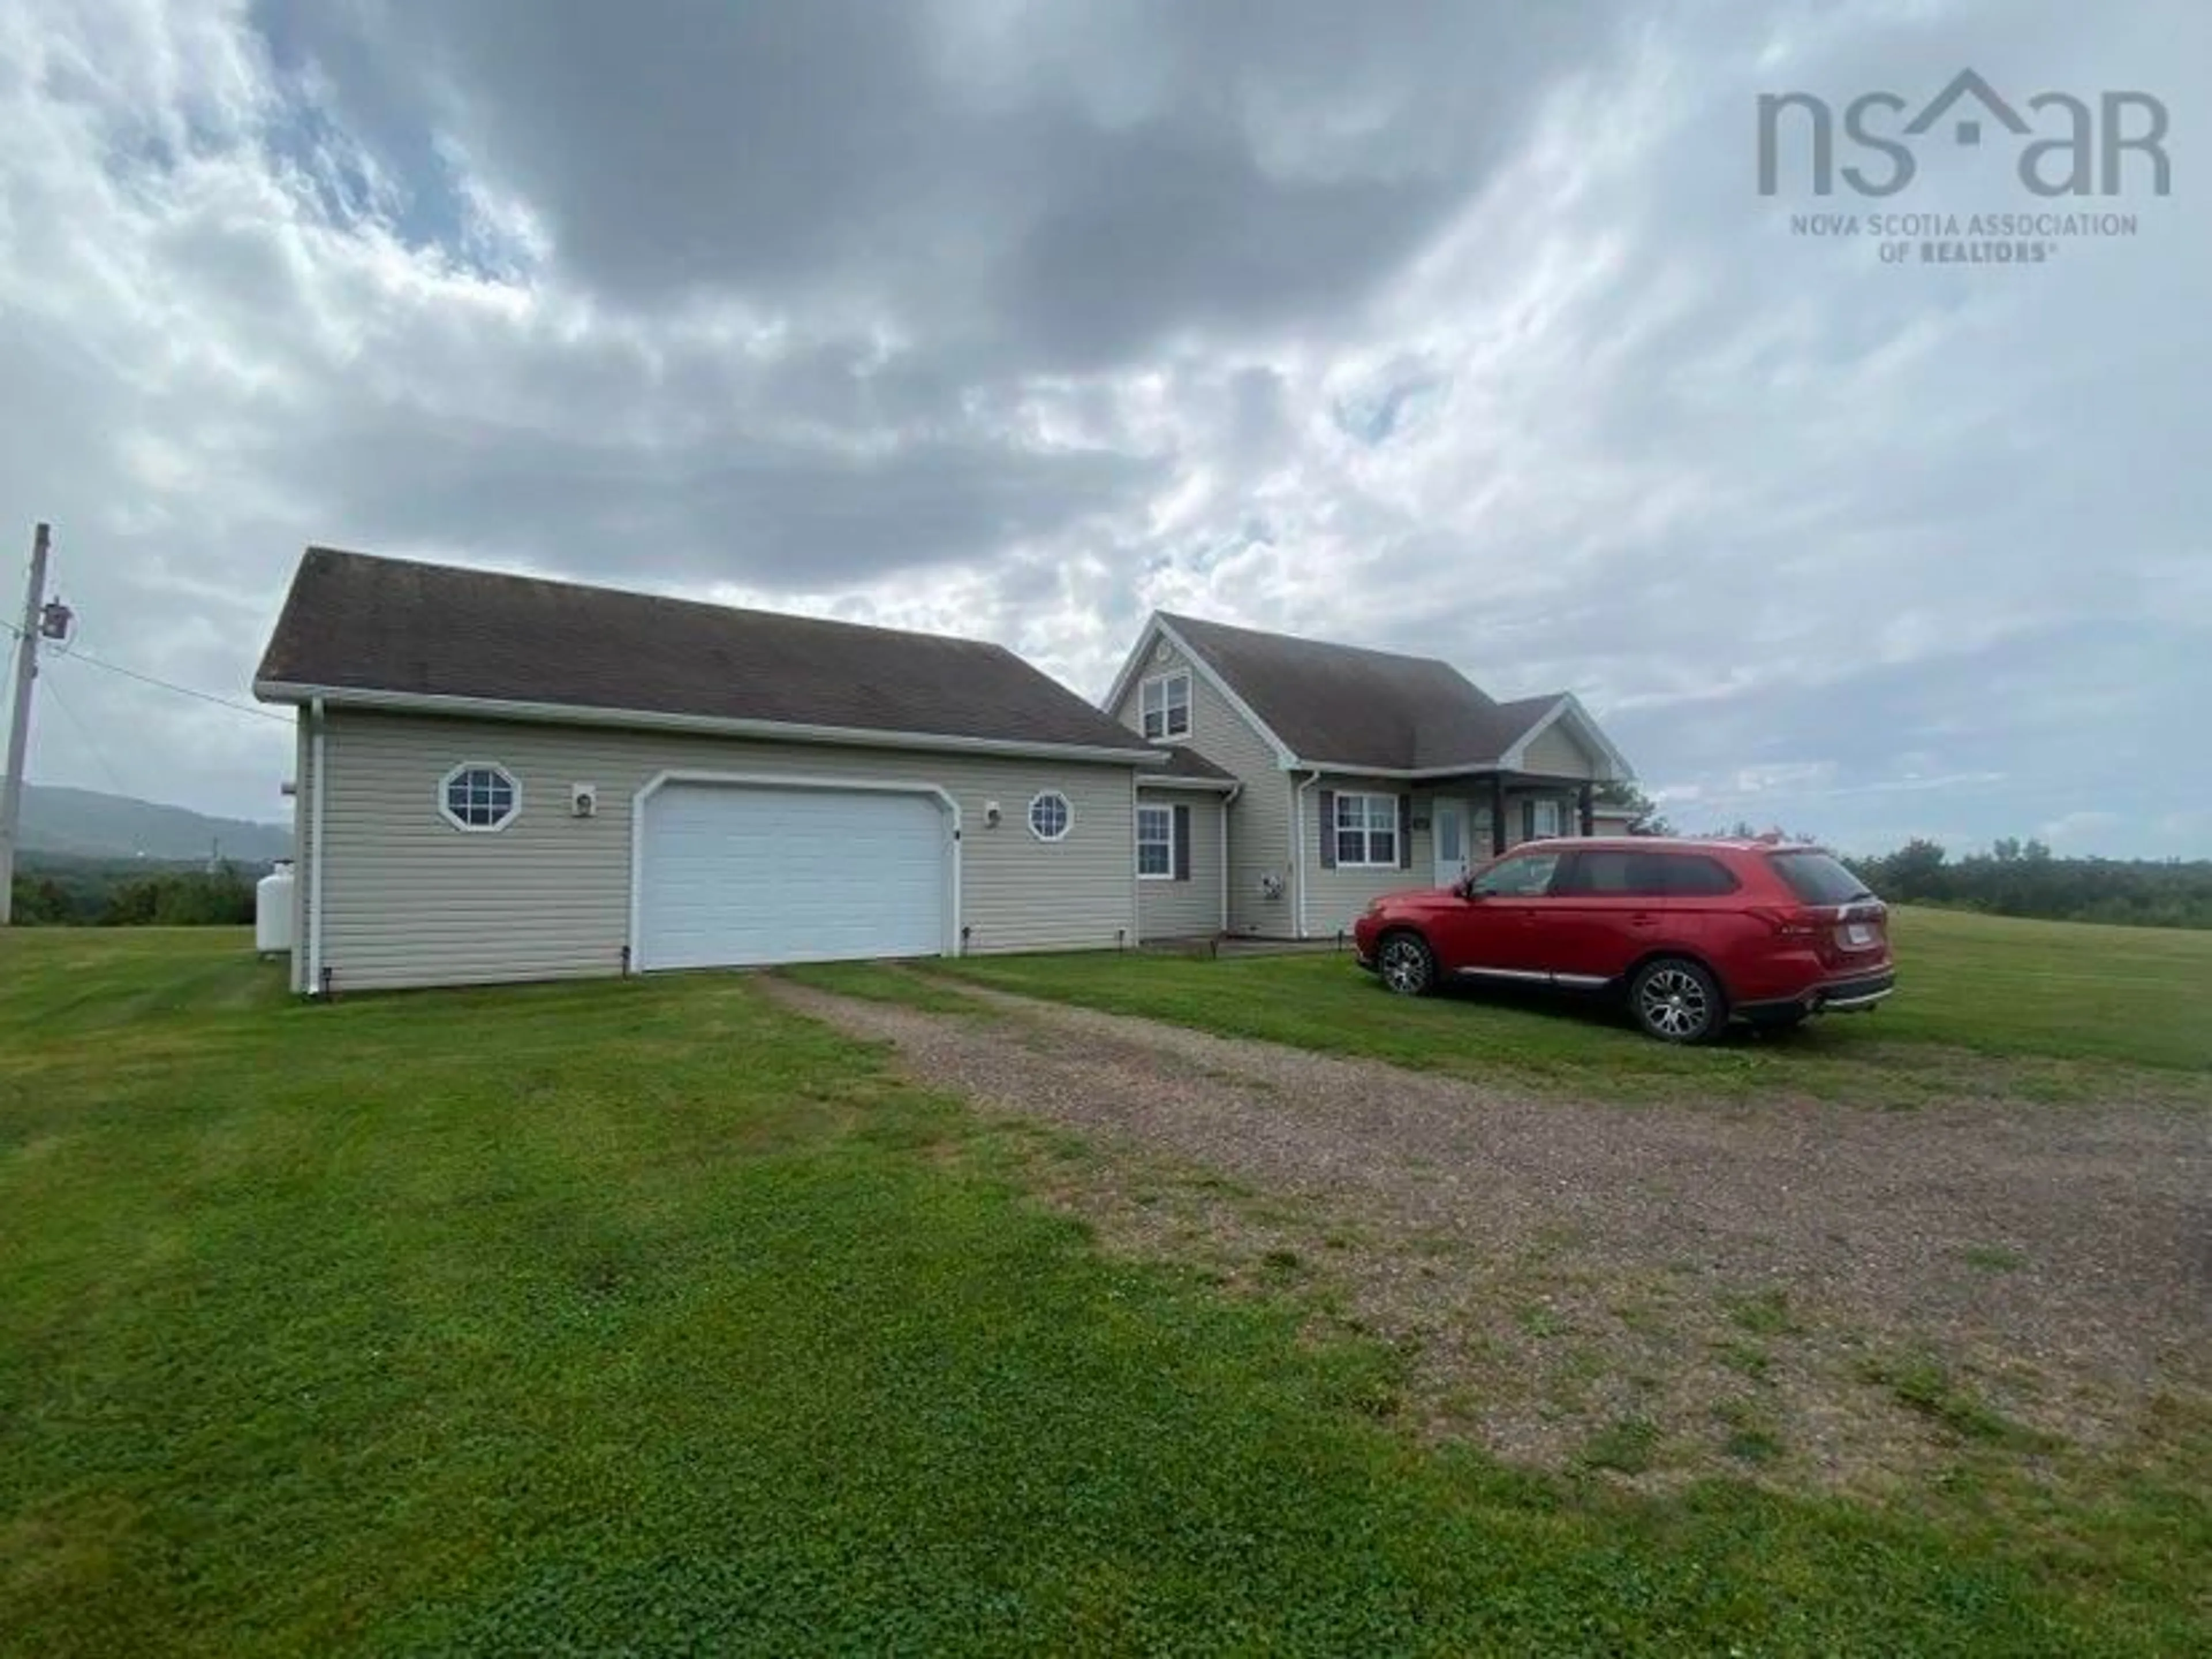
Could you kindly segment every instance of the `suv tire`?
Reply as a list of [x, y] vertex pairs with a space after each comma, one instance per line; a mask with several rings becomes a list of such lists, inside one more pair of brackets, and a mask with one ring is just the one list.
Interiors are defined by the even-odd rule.
[[1376, 954], [1376, 976], [1388, 989], [1400, 995], [1416, 996], [1425, 994], [1434, 988], [1437, 975], [1434, 955], [1420, 935], [1408, 931], [1396, 931], [1383, 937]]
[[1646, 963], [1632, 977], [1629, 989], [1629, 1009], [1645, 1035], [1663, 1042], [1686, 1044], [1705, 1042], [1718, 1035], [1727, 1022], [1726, 1003], [1717, 979], [1702, 964], [1686, 957], [1668, 957]]

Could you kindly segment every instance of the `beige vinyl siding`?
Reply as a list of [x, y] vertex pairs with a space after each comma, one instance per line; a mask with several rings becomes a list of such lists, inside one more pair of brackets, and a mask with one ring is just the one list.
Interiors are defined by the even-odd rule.
[[[1308, 889], [1306, 922], [1309, 936], [1325, 939], [1348, 930], [1371, 899], [1389, 892], [1433, 884], [1433, 842], [1427, 827], [1416, 828], [1412, 835], [1411, 868], [1322, 868], [1320, 865], [1319, 798], [1322, 793], [1381, 793], [1397, 799], [1409, 793], [1409, 786], [1389, 781], [1323, 773], [1320, 781], [1305, 791], [1302, 816]], [[1416, 818], [1426, 820], [1427, 798], [1416, 794], [1413, 804]]]
[[[1180, 741], [1235, 776], [1244, 787], [1231, 807], [1230, 932], [1280, 938], [1294, 937], [1297, 925], [1290, 832], [1291, 806], [1287, 779], [1273, 745], [1192, 665], [1181, 651], [1169, 643], [1165, 659], [1152, 650], [1113, 714], [1133, 731], [1141, 733], [1141, 689], [1144, 679], [1184, 668], [1192, 672], [1192, 732]], [[1280, 884], [1280, 896], [1268, 899], [1261, 891], [1263, 878], [1271, 876]]]
[[1528, 748], [1521, 770], [1534, 775], [1580, 779], [1595, 778], [1600, 769], [1598, 760], [1561, 720], [1547, 728]]
[[1188, 808], [1190, 828], [1189, 879], [1182, 880], [1139, 878], [1136, 881], [1140, 938], [1146, 941], [1181, 938], [1212, 938], [1222, 930], [1222, 807], [1220, 796], [1209, 792], [1174, 788], [1153, 788], [1139, 786], [1137, 798], [1139, 805]]
[[[629, 939], [633, 794], [663, 770], [836, 777], [933, 784], [953, 796], [962, 814], [961, 918], [971, 951], [1110, 947], [1132, 942], [1135, 921], [1131, 767], [1111, 764], [949, 755], [331, 709], [327, 715], [322, 955], [337, 989], [583, 976], [618, 973]], [[472, 833], [453, 829], [438, 811], [437, 790], [448, 770], [465, 761], [498, 763], [520, 783], [521, 808], [505, 830]], [[1042, 843], [1026, 828], [1030, 799], [1048, 787], [1068, 797], [1073, 821], [1062, 842]], [[597, 786], [598, 814], [580, 820], [569, 815], [570, 785]], [[986, 825], [988, 802], [1002, 808], [998, 827]], [[854, 867], [851, 881], [865, 886], [868, 871]]]

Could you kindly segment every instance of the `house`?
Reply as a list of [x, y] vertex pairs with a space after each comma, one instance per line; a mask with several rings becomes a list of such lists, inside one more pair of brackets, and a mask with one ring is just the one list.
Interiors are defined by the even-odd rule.
[[[995, 645], [311, 548], [302, 560], [255, 678], [256, 696], [298, 708], [294, 988], [303, 992], [610, 975], [632, 970], [830, 958], [1127, 946], [1138, 939], [1136, 810], [1140, 779], [1156, 777], [1158, 799], [1182, 803], [1212, 769], [1140, 738], [1077, 695]], [[1196, 862], [1170, 864], [1166, 885], [1190, 890], [1199, 878]]]
[[1377, 891], [1450, 877], [1494, 845], [1591, 823], [1590, 785], [1626, 767], [1571, 696], [1496, 703], [1443, 664], [1161, 616], [1152, 619], [1103, 709], [996, 645], [314, 548], [303, 557], [254, 681], [257, 696], [297, 709], [293, 983], [303, 994], [811, 960], [1132, 946], [1144, 940], [1235, 933], [1285, 938], [1334, 934]]
[[1592, 816], [1594, 834], [1603, 836], [1620, 836], [1634, 833], [1634, 826], [1644, 815], [1639, 808], [1600, 803], [1595, 808]]
[[1146, 623], [1103, 704], [1137, 738], [1186, 746], [1229, 775], [1233, 787], [1195, 809], [1189, 828], [1200, 846], [1220, 841], [1226, 932], [1279, 939], [1328, 937], [1346, 930], [1370, 898], [1397, 887], [1449, 883], [1469, 866], [1526, 838], [1595, 831], [1596, 785], [1631, 775], [1626, 761], [1571, 692], [1498, 702], [1442, 660], [1315, 641], [1162, 613]]

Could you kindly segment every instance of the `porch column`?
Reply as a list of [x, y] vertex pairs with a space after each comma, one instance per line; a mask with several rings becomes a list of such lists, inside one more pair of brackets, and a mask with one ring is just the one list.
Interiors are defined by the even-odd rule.
[[1501, 774], [1492, 773], [1491, 779], [1491, 811], [1492, 856], [1503, 854], [1507, 848], [1506, 801], [1504, 783]]
[[1595, 832], [1595, 791], [1593, 783], [1586, 781], [1580, 786], [1577, 793], [1580, 835], [1585, 837], [1593, 836]]

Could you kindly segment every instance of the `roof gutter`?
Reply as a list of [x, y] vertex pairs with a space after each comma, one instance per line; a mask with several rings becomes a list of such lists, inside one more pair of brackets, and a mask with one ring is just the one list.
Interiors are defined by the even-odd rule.
[[1469, 774], [1513, 769], [1499, 760], [1474, 760], [1455, 765], [1419, 769], [1386, 769], [1295, 757], [1285, 764], [1284, 770], [1313, 770], [1335, 775], [1415, 782], [1462, 776]]
[[1046, 743], [921, 732], [910, 732], [542, 702], [314, 685], [277, 681], [256, 681], [253, 691], [262, 701], [311, 704], [319, 715], [324, 702], [368, 709], [563, 725], [607, 726], [869, 748], [924, 749], [951, 752], [1154, 766], [1170, 764], [1173, 757], [1152, 748]]
[[1218, 779], [1166, 774], [1139, 773], [1135, 780], [1138, 787], [1144, 789], [1185, 789], [1219, 793], [1232, 799], [1242, 786], [1234, 779]]

